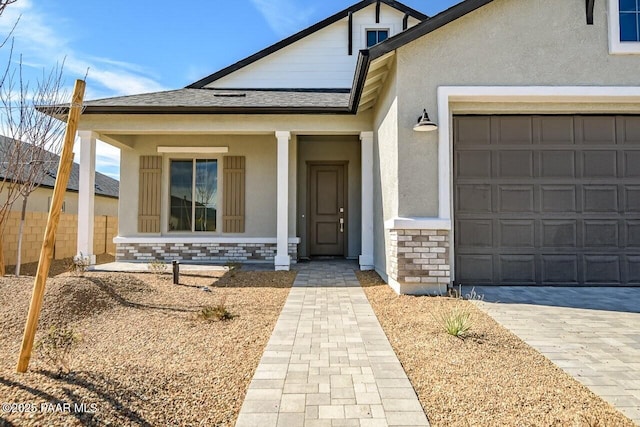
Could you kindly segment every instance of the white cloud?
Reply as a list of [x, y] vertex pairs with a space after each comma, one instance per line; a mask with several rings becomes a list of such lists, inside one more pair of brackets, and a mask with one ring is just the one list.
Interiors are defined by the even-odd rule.
[[263, 16], [270, 27], [275, 33], [282, 37], [291, 35], [307, 26], [314, 12], [314, 8], [310, 6], [306, 7], [301, 7], [299, 0], [251, 0], [252, 3]]
[[[0, 20], [0, 37], [6, 36], [19, 18], [19, 22], [13, 33], [15, 43], [13, 60], [18, 61], [18, 55], [22, 55], [23, 67], [40, 72], [43, 68], [48, 69], [64, 61], [66, 74], [83, 78], [87, 74], [87, 88], [84, 99], [92, 99], [166, 90], [157, 80], [157, 77], [140, 65], [103, 57], [94, 56], [76, 51], [72, 45], [72, 41], [63, 35], [65, 30], [72, 28], [72, 24], [61, 17], [48, 16], [36, 7], [32, 0], [21, 0], [6, 9]], [[115, 178], [119, 178], [119, 162], [120, 150], [99, 141], [96, 149], [97, 155], [96, 164], [97, 170]], [[1, 52], [3, 58], [8, 58], [9, 46], [5, 46]], [[74, 152], [79, 153], [79, 146]], [[66, 89], [71, 93], [70, 87]]]

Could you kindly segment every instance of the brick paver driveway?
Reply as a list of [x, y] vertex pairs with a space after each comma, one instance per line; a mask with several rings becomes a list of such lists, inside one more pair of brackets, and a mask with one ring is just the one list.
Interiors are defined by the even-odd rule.
[[[594, 392], [615, 406], [640, 426], [640, 288], [574, 288], [552, 287], [496, 287], [475, 287], [477, 293], [484, 296], [484, 301], [478, 305], [496, 320]], [[471, 289], [463, 288], [463, 293], [468, 293]]]

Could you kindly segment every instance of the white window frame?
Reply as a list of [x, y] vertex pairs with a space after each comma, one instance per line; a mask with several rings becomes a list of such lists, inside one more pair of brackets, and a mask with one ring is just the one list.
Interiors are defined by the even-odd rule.
[[388, 31], [388, 38], [390, 38], [397, 34], [396, 30], [396, 26], [392, 23], [381, 23], [377, 24], [373, 24], [361, 25], [362, 49], [370, 49], [367, 46], [367, 31], [377, 31], [384, 30]]
[[[191, 236], [211, 236], [222, 235], [221, 227], [222, 223], [222, 212], [220, 202], [223, 183], [222, 178], [222, 156], [201, 155], [190, 153], [184, 155], [171, 153], [171, 155], [164, 155], [163, 166], [165, 171], [164, 175], [162, 194], [163, 201], [162, 205], [161, 224], [161, 231], [164, 234]], [[216, 231], [199, 231], [169, 230], [170, 196], [170, 185], [171, 174], [170, 165], [173, 160], [217, 160], [217, 183], [216, 206]], [[194, 173], [192, 185], [195, 186], [195, 173]], [[192, 218], [194, 215], [194, 206], [192, 203]], [[195, 228], [192, 220], [192, 230]]]
[[619, 0], [609, 0], [608, 10], [609, 32], [609, 54], [640, 54], [640, 42], [620, 42]]

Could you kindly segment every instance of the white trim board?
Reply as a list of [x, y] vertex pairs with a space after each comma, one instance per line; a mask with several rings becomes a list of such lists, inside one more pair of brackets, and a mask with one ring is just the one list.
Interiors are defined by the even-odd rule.
[[216, 147], [210, 146], [202, 147], [180, 146], [157, 146], [157, 153], [165, 153], [176, 154], [180, 153], [211, 154], [228, 153], [229, 149], [228, 147]]
[[384, 222], [385, 229], [398, 229], [421, 230], [451, 230], [451, 220], [443, 218], [406, 217], [395, 217]]
[[[117, 244], [199, 244], [216, 243], [239, 244], [268, 244], [266, 243], [276, 244], [278, 240], [274, 237], [198, 237], [158, 236], [145, 236], [127, 237], [117, 236], [113, 238], [113, 242]], [[300, 244], [300, 238], [296, 237], [292, 237], [288, 239], [288, 243], [293, 244]]]
[[566, 103], [618, 103], [640, 103], [640, 86], [483, 86], [439, 86], [437, 92], [438, 118], [438, 181], [439, 215], [440, 219], [448, 219], [451, 224], [450, 243], [451, 241], [450, 254], [451, 280], [455, 280], [455, 250], [454, 239], [455, 229], [452, 216], [453, 204], [453, 181], [452, 177], [453, 167], [453, 134], [452, 123], [454, 112], [450, 104], [455, 102], [494, 103], [539, 103], [543, 111], [545, 104]]

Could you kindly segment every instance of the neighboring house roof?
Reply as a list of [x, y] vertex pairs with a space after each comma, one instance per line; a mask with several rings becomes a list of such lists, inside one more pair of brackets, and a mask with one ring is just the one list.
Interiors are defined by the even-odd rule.
[[183, 89], [102, 99], [85, 102], [84, 114], [99, 113], [191, 113], [236, 113], [240, 112], [263, 113], [292, 112], [297, 113], [319, 113], [346, 112], [349, 102], [351, 92], [347, 89], [192, 89]]
[[397, 1], [391, 0], [364, 0], [325, 19], [291, 36], [229, 66], [187, 86], [187, 88], [191, 88], [196, 89], [201, 88], [217, 80], [265, 57], [298, 41], [346, 17], [351, 13], [354, 13], [366, 7], [378, 2], [383, 3], [421, 21], [428, 19], [428, 16]]
[[[95, 194], [106, 197], [115, 198], [119, 198], [119, 181], [105, 175], [96, 171], [95, 178]], [[45, 164], [45, 171], [40, 180], [40, 187], [53, 188], [55, 183], [58, 165], [60, 160], [59, 156], [53, 153], [46, 151], [43, 157]], [[6, 164], [2, 163], [5, 153], [9, 152], [14, 144], [28, 144], [25, 142], [17, 141], [13, 139], [0, 135], [0, 179], [8, 178], [12, 180], [14, 179], [7, 170]], [[79, 165], [75, 162], [72, 168], [67, 187], [68, 191], [79, 192]]]

